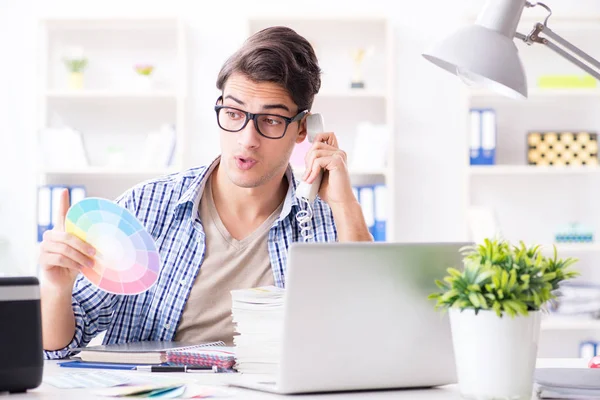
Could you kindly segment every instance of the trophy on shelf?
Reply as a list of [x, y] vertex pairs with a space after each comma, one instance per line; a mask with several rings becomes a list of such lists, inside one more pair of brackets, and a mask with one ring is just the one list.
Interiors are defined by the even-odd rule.
[[354, 61], [354, 65], [353, 74], [350, 87], [353, 89], [365, 89], [365, 83], [363, 78], [363, 74], [362, 67], [365, 57], [366, 58], [372, 54], [372, 48], [359, 47], [352, 50], [351, 55]]

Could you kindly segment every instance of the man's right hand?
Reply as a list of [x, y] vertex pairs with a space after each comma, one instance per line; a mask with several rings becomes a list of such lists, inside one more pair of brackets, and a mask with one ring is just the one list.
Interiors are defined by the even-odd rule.
[[61, 195], [60, 199], [59, 216], [55, 228], [44, 233], [40, 250], [39, 263], [41, 267], [41, 272], [44, 280], [57, 288], [71, 292], [77, 276], [81, 269], [93, 267], [94, 261], [95, 250], [92, 246], [75, 236], [65, 232], [65, 218], [70, 205], [69, 196], [69, 192], [65, 189]]

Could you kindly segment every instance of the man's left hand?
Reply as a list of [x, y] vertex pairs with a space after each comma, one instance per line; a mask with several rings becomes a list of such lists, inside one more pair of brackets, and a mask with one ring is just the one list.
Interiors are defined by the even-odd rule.
[[333, 132], [326, 132], [317, 135], [310, 150], [306, 155], [305, 160], [307, 168], [301, 180], [311, 184], [318, 175], [320, 171], [324, 170], [324, 173], [319, 192], [319, 197], [333, 207], [344, 204], [357, 201], [353, 193], [347, 163], [347, 156], [345, 152], [339, 148], [337, 138]]

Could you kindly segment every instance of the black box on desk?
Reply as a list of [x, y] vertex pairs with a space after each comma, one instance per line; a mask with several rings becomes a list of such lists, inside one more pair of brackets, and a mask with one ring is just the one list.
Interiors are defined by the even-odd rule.
[[15, 277], [13, 278], [0, 278], [0, 391], [21, 392], [38, 387], [42, 380], [44, 362], [43, 356], [40, 298], [39, 281], [34, 277]]

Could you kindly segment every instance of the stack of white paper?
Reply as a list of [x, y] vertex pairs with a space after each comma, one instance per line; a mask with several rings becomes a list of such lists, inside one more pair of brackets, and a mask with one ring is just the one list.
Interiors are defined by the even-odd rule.
[[600, 318], [600, 285], [593, 283], [585, 283], [579, 282], [569, 283], [565, 282], [560, 285], [557, 293], [558, 297], [551, 304], [550, 311], [557, 315], [570, 316], [587, 317], [595, 319]]
[[600, 369], [594, 368], [537, 368], [535, 372], [535, 379], [534, 392], [538, 398], [571, 399], [596, 399], [600, 398]]
[[279, 365], [283, 323], [283, 312], [284, 290], [273, 286], [231, 291], [232, 297], [232, 315], [236, 334], [234, 340], [236, 359], [236, 369], [242, 373], [248, 373], [276, 375]]

